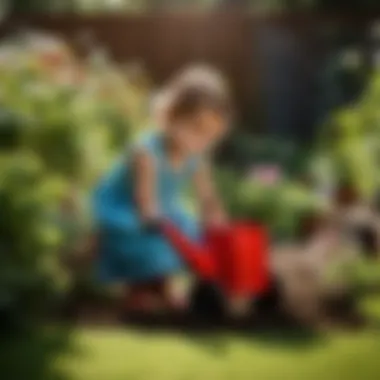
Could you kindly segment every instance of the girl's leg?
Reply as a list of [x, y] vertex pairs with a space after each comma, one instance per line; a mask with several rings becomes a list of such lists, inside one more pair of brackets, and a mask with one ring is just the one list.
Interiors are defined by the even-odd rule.
[[185, 298], [175, 293], [175, 289], [172, 278], [161, 278], [146, 282], [132, 285], [126, 287], [126, 291], [124, 303], [124, 307], [125, 311], [134, 312], [153, 313], [163, 311], [183, 310], [186, 306]]
[[168, 277], [155, 280], [151, 285], [151, 288], [162, 308], [167, 311], [177, 311], [182, 310], [186, 308], [187, 304], [185, 297], [177, 291], [175, 282], [173, 278]]
[[143, 282], [145, 283], [134, 284], [127, 287], [126, 288], [124, 303], [124, 310], [127, 312], [135, 312], [152, 313], [157, 312], [160, 308], [160, 303], [157, 296], [153, 290], [154, 286], [153, 282]]

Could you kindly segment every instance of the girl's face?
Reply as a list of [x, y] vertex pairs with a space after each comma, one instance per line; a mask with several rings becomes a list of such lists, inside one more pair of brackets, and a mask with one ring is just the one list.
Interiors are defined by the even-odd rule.
[[170, 134], [176, 146], [183, 152], [188, 155], [201, 154], [213, 148], [226, 135], [228, 128], [228, 124], [223, 115], [213, 110], [203, 109], [191, 116], [180, 118], [174, 121], [170, 127]]

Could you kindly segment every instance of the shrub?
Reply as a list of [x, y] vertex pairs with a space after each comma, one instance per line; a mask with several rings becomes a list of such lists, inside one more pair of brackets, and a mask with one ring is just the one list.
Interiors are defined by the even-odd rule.
[[324, 206], [323, 201], [305, 184], [287, 179], [282, 179], [277, 183], [271, 184], [263, 183], [257, 178], [242, 178], [230, 171], [221, 171], [217, 174], [220, 191], [231, 216], [236, 219], [244, 219], [256, 221], [268, 227], [275, 238], [288, 239], [297, 237], [301, 232], [302, 223], [305, 217], [321, 212]]
[[64, 249], [72, 249], [77, 242], [77, 234], [71, 235], [73, 222], [78, 233], [84, 232], [88, 218], [85, 205], [85, 197], [79, 196], [90, 188], [110, 159], [125, 143], [133, 131], [132, 126], [142, 124], [138, 114], [142, 111], [144, 88], [138, 89], [121, 70], [105, 60], [79, 61], [63, 42], [47, 36], [34, 35], [30, 38], [12, 40], [0, 47], [0, 79], [2, 83], [0, 94], [0, 284], [0, 319], [9, 322], [18, 318], [29, 321], [50, 307], [55, 292], [59, 290], [65, 278], [59, 265], [59, 253]]

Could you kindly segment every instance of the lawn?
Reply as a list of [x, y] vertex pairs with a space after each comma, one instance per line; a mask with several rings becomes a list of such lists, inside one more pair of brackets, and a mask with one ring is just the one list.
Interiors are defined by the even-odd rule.
[[[218, 333], [155, 332], [143, 330], [105, 327], [101, 328], [82, 327], [66, 329], [49, 328], [22, 341], [15, 339], [0, 356], [1, 378], [5, 380], [194, 380], [211, 379], [215, 380], [248, 379], [268, 380], [272, 379], [311, 380], [335, 380], [380, 379], [380, 330], [375, 330], [375, 326], [361, 331], [323, 333], [319, 334], [277, 331], [255, 333], [251, 335], [230, 332]], [[380, 322], [380, 299], [378, 297], [364, 301], [364, 307]]]
[[231, 332], [221, 333], [152, 332], [133, 329], [82, 329], [73, 333], [72, 337], [77, 352], [65, 357], [59, 363], [67, 372], [69, 380], [123, 380], [200, 380], [207, 379], [224, 380], [237, 379], [242, 380], [249, 379], [268, 380], [272, 379], [311, 380], [334, 380], [338, 379], [351, 380], [363, 379], [370, 380], [380, 379], [380, 296], [376, 295], [362, 299], [362, 309], [374, 324], [367, 328], [359, 331], [339, 331], [315, 334], [300, 331], [296, 332], [275, 331], [247, 334], [240, 334]]
[[319, 339], [315, 337], [293, 339], [282, 335], [271, 334], [271, 336], [241, 337], [231, 334], [204, 337], [198, 336], [185, 336], [181, 334], [149, 334], [133, 331], [119, 331], [105, 330], [93, 331], [86, 330], [78, 332], [77, 337], [84, 355], [68, 361], [69, 371], [73, 379], [110, 380], [133, 379], [178, 380], [213, 379], [218, 380], [243, 379], [316, 379], [333, 380], [337, 379], [354, 380], [363, 378], [368, 380], [380, 378], [380, 337], [372, 333], [338, 334]]

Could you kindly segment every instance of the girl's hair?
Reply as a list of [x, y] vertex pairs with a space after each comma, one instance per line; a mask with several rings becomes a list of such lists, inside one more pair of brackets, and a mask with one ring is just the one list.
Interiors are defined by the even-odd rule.
[[165, 111], [166, 116], [170, 119], [189, 116], [205, 108], [211, 109], [229, 118], [232, 114], [232, 104], [227, 84], [221, 73], [209, 67], [203, 66], [195, 66], [186, 69], [178, 74], [159, 94], [156, 100], [156, 106]]

